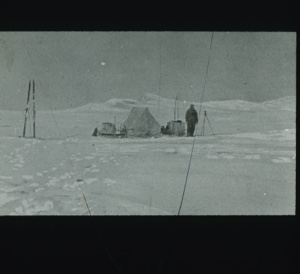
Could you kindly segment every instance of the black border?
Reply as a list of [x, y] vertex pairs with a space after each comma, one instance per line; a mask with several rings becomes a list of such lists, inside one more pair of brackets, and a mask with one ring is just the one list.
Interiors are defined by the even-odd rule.
[[[296, 254], [298, 240], [297, 233], [299, 228], [298, 216], [177, 216], [159, 217], [142, 216], [82, 217], [57, 216], [29, 217], [14, 217], [2, 216], [0, 220], [0, 230], [2, 251], [5, 251], [4, 261], [11, 267], [16, 266], [26, 272], [33, 272], [41, 261], [45, 263], [44, 270], [54, 269], [50, 273], [56, 273], [59, 269], [53, 266], [59, 264], [65, 265], [68, 271], [72, 269], [86, 271], [92, 265], [97, 264], [93, 272], [108, 268], [102, 273], [120, 273], [118, 266], [125, 273], [154, 273], [158, 269], [163, 273], [218, 273], [218, 270], [231, 272], [237, 268], [240, 272], [261, 273], [268, 271], [282, 273], [287, 273], [295, 267], [297, 259]], [[8, 15], [0, 18], [0, 31], [294, 31], [298, 31], [298, 26], [292, 7], [279, 6], [279, 14], [270, 9], [262, 11], [259, 6], [254, 6], [254, 10], [260, 10], [260, 15], [245, 7], [246, 12], [234, 10], [229, 12], [221, 7], [217, 13], [205, 6], [190, 8], [187, 12], [184, 8], [175, 14], [171, 7], [158, 15], [150, 11], [146, 14], [134, 10], [131, 14], [124, 10], [124, 16], [114, 15], [116, 8], [108, 11], [88, 9], [87, 16], [77, 15], [70, 16], [71, 10], [64, 12], [58, 8], [53, 12], [30, 12], [21, 17]], [[159, 6], [151, 8], [159, 9]]]
[[[297, 235], [299, 226], [296, 216], [204, 216], [188, 217], [184, 216], [154, 217], [139, 216], [83, 217], [37, 217], [26, 217], [0, 217], [1, 246], [12, 265], [23, 268], [25, 264], [28, 273], [34, 271], [37, 263], [47, 264], [48, 260], [52, 257], [56, 260], [46, 267], [56, 274], [56, 263], [63, 265], [68, 270], [81, 270], [86, 272], [89, 267], [96, 266], [99, 270], [107, 269], [102, 273], [157, 273], [158, 268], [163, 273], [219, 273], [220, 271], [237, 269], [242, 273], [262, 273], [266, 271], [273, 273], [292, 273], [298, 259], [297, 252]], [[16, 260], [21, 264], [15, 264], [16, 254], [21, 257]], [[198, 269], [202, 271], [193, 272]]]
[[[7, 31], [69, 31], [298, 31], [298, 21], [297, 6], [287, 2], [283, 3], [274, 3], [267, 5], [253, 2], [249, 3], [231, 3], [227, 1], [223, 5], [215, 1], [192, 4], [186, 3], [175, 3], [167, 5], [160, 3], [147, 3], [143, 6], [136, 4], [131, 5], [127, 1], [122, 5], [119, 3], [100, 3], [99, 6], [86, 3], [79, 3], [66, 6], [57, 4], [33, 7], [29, 6], [22, 9], [22, 6], [16, 6], [11, 9], [7, 8], [2, 13], [0, 19], [0, 31], [6, 30]], [[18, 13], [14, 12], [18, 7], [21, 12]]]

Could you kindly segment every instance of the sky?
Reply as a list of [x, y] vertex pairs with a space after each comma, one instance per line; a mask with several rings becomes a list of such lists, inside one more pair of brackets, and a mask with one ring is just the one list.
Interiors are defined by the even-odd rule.
[[92, 102], [102, 102], [112, 98], [121, 98], [140, 99], [146, 92], [174, 99], [179, 92], [182, 100], [200, 102], [203, 92], [203, 101], [226, 100], [240, 100], [259, 102], [276, 99], [285, 96], [296, 96], [296, 33], [290, 32], [213, 32], [212, 46], [210, 47], [212, 32], [108, 32], [0, 32], [0, 109], [22, 110], [25, 108], [29, 80], [34, 78], [36, 89], [36, 109], [61, 109], [77, 107]]

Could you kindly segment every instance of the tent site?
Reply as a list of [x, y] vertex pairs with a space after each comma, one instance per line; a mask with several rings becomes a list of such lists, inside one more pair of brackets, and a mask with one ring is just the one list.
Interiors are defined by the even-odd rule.
[[102, 129], [100, 130], [97, 128], [94, 129], [93, 136], [126, 137], [132, 137], [130, 138], [139, 137], [159, 137], [163, 134], [182, 136], [185, 134], [185, 123], [179, 120], [177, 121], [171, 121], [167, 123], [166, 129], [159, 124], [150, 112], [148, 108], [138, 108], [134, 107], [125, 121], [120, 126], [119, 130], [117, 131], [116, 125], [108, 122], [102, 123]]
[[[101, 103], [93, 103], [73, 109], [46, 111], [39, 110], [36, 115], [36, 138], [33, 138], [32, 113], [28, 114], [26, 137], [21, 139], [24, 126], [24, 112], [1, 110], [0, 131], [0, 167], [0, 215], [177, 215], [181, 206], [180, 215], [276, 215], [294, 214], [295, 210], [295, 97], [288, 97], [262, 103], [253, 103], [237, 100], [204, 102], [194, 138], [178, 134], [161, 134], [161, 126], [173, 121], [181, 120], [189, 106], [189, 102], [179, 101], [179, 117], [174, 115], [174, 100], [147, 94], [152, 100], [130, 100], [116, 99]], [[92, 135], [94, 127], [99, 127], [99, 133], [96, 137]], [[204, 118], [204, 110], [206, 111], [212, 130]], [[198, 111], [201, 105], [195, 102], [195, 107]], [[182, 201], [182, 195], [185, 187], [185, 193]]]
[[[295, 215], [296, 109], [296, 96], [277, 96], [274, 100], [251, 101], [232, 99], [228, 100], [227, 94], [235, 80], [240, 83], [239, 90], [246, 87], [252, 76], [242, 79], [248, 73], [239, 74], [243, 69], [228, 70], [229, 65], [235, 68], [232, 57], [222, 51], [225, 47], [221, 42], [212, 49], [213, 33], [209, 35], [209, 41], [202, 51], [197, 48], [205, 43], [184, 44], [183, 51], [177, 52], [168, 49], [177, 45], [170, 37], [165, 40], [168, 46], [156, 48], [146, 61], [146, 52], [137, 58], [138, 51], [130, 39], [120, 47], [120, 42], [112, 37], [103, 39], [91, 34], [81, 34], [72, 42], [65, 44], [64, 34], [57, 40], [45, 34], [36, 37], [26, 33], [21, 38], [33, 43], [31, 53], [24, 49], [24, 43], [19, 40], [13, 44], [19, 46], [19, 53], [15, 57], [22, 56], [11, 71], [2, 69], [4, 82], [17, 83], [16, 77], [28, 72], [37, 78], [37, 95], [34, 81], [30, 81], [27, 95], [24, 86], [16, 88], [14, 102], [24, 97], [24, 106], [14, 109], [0, 109], [0, 215], [236, 215]], [[244, 59], [235, 53], [237, 49], [252, 48], [233, 44], [231, 54], [238, 60], [241, 67], [257, 76], [263, 73], [262, 82], [268, 73], [258, 60], [268, 54], [257, 55], [257, 61], [246, 51]], [[218, 80], [221, 74], [221, 59], [224, 64], [224, 77], [215, 90], [224, 96], [221, 100], [204, 101], [206, 81], [210, 78], [210, 84]], [[190, 128], [184, 116], [192, 103], [200, 116], [192, 138], [188, 136]], [[78, 99], [86, 92], [87, 100], [75, 106], [68, 103], [77, 92]], [[125, 78], [128, 82], [127, 90], [136, 92], [129, 94], [127, 99], [122, 98]], [[219, 55], [212, 58], [213, 73], [209, 69], [211, 51], [219, 49]], [[231, 34], [217, 34], [217, 43], [228, 36], [227, 43], [231, 43]], [[174, 77], [161, 88], [160, 76]], [[13, 88], [2, 88], [3, 98], [8, 98]], [[99, 61], [95, 56], [99, 56], [99, 45], [107, 61]], [[119, 56], [126, 49], [135, 58], [125, 55]], [[176, 57], [191, 56], [177, 62], [173, 62]], [[182, 98], [177, 94], [174, 105], [173, 95], [183, 90]], [[82, 35], [87, 35], [87, 48], [83, 43]], [[142, 71], [147, 72], [143, 78], [135, 76]], [[118, 93], [111, 95], [117, 83], [119, 88]], [[266, 63], [275, 58], [282, 51], [278, 51]], [[105, 94], [110, 96], [108, 100], [98, 97]], [[269, 89], [260, 89], [261, 93], [267, 94]], [[152, 79], [148, 71], [152, 66], [153, 70]], [[270, 64], [272, 75], [277, 71]], [[127, 67], [126, 57], [133, 68]], [[241, 38], [233, 41], [252, 41]], [[208, 93], [215, 89], [208, 85]], [[196, 54], [185, 54], [188, 49]], [[39, 103], [44, 103], [45, 108], [39, 108]], [[65, 108], [55, 107], [64, 103]], [[198, 55], [199, 60], [191, 66]], [[184, 78], [186, 85], [180, 86]], [[254, 80], [254, 91], [258, 86]], [[91, 73], [93, 66], [98, 70]], [[145, 39], [141, 37], [139, 41], [144, 43]], [[101, 83], [107, 83], [105, 90]], [[37, 100], [37, 110], [35, 106], [35, 95]], [[251, 65], [245, 66], [247, 59]], [[123, 79], [128, 71], [130, 75]], [[224, 88], [223, 94], [218, 88]], [[145, 82], [148, 88], [145, 92]]]

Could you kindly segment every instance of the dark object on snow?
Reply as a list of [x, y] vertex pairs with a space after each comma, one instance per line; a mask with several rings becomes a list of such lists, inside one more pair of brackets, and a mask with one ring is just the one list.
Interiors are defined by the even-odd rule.
[[[96, 136], [113, 137], [126, 137], [126, 128], [119, 130], [117, 132], [115, 124], [107, 122], [106, 123], [102, 123], [102, 128], [99, 132], [98, 128], [95, 128], [94, 132], [93, 132], [92, 136]], [[94, 147], [94, 144], [93, 145]]]
[[192, 137], [194, 134], [195, 126], [198, 122], [198, 114], [196, 110], [194, 109], [194, 105], [190, 105], [190, 107], [186, 112], [185, 118], [187, 125], [187, 136], [188, 136]]
[[93, 133], [92, 136], [98, 136], [98, 128], [95, 128]]
[[178, 121], [172, 121], [168, 122], [166, 127], [162, 130], [162, 134], [170, 135], [183, 136], [185, 133], [185, 123], [180, 120], [176, 120]]
[[126, 126], [122, 125], [124, 126], [120, 129], [120, 133], [119, 136], [122, 137], [127, 137], [127, 133]]
[[185, 123], [180, 120], [176, 120], [178, 121], [172, 121], [168, 122], [168, 124], [167, 126], [169, 131], [171, 135], [183, 136], [185, 133]]
[[115, 136], [116, 134], [116, 126], [113, 124], [108, 122], [106, 123], [102, 123], [102, 128], [99, 132], [99, 135], [104, 136], [106, 135], [111, 136]]

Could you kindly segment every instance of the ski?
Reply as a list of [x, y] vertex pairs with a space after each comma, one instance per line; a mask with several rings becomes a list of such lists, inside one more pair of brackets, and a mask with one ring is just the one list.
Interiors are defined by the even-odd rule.
[[31, 83], [31, 79], [29, 82], [29, 86], [27, 99], [27, 103], [25, 113], [25, 118], [23, 132], [23, 137], [25, 137], [26, 131], [26, 125], [28, 114], [29, 107], [30, 93]]
[[33, 79], [33, 95], [32, 93], [33, 97], [33, 138], [35, 138], [36, 134], [35, 134], [36, 132], [36, 127], [35, 129], [36, 120], [35, 122], [36, 118], [35, 103], [35, 83]]

